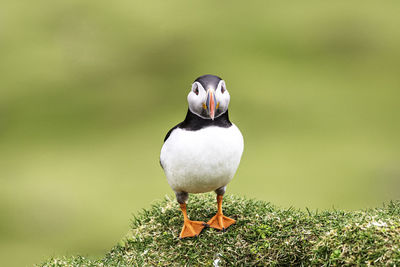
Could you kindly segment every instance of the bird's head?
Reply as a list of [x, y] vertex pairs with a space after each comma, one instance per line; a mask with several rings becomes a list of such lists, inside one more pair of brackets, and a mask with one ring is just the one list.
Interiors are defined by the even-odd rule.
[[212, 75], [203, 75], [196, 79], [192, 85], [191, 90], [188, 95], [188, 102], [190, 111], [195, 114], [202, 118], [214, 120], [216, 118], [227, 111], [230, 100], [230, 96], [228, 90], [227, 92], [225, 81], [220, 78], [220, 77]]

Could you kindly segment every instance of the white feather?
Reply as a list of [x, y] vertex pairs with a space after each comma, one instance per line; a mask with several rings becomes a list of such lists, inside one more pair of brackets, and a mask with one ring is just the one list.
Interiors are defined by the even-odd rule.
[[233, 177], [239, 165], [244, 146], [242, 134], [234, 124], [228, 128], [211, 126], [195, 131], [189, 131], [178, 128], [174, 129], [169, 137], [164, 144], [161, 151], [160, 159], [169, 184], [173, 190], [177, 192], [200, 193], [212, 191], [228, 184]]

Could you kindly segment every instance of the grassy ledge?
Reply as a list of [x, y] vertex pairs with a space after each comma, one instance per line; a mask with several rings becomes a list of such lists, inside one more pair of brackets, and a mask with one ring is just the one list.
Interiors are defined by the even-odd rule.
[[[166, 199], [155, 204], [149, 210], [144, 210], [133, 219], [131, 231], [103, 259], [90, 260], [80, 256], [52, 258], [37, 266], [128, 266], [157, 265], [212, 265], [216, 266], [235, 265], [316, 265], [320, 266], [339, 265], [400, 265], [400, 201], [390, 203], [380, 208], [349, 212], [338, 210], [315, 212], [305, 212], [293, 209], [280, 209], [268, 203], [227, 194], [224, 199], [224, 214], [237, 220], [236, 224], [230, 227], [225, 233], [209, 228], [203, 230], [199, 237], [180, 240], [178, 237], [183, 221], [178, 205], [174, 199]], [[215, 194], [204, 194], [202, 195], [191, 195], [188, 206], [189, 218], [206, 221], [216, 213]]]

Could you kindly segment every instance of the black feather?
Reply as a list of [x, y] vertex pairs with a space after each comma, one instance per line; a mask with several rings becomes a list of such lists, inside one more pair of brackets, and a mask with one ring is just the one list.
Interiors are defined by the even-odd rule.
[[194, 131], [202, 129], [211, 126], [221, 127], [225, 128], [229, 128], [232, 124], [229, 119], [229, 117], [228, 110], [213, 120], [209, 119], [205, 119], [198, 116], [193, 113], [192, 113], [189, 108], [186, 117], [184, 121], [178, 124], [171, 129], [169, 130], [164, 139], [164, 143], [166, 141], [174, 129], [178, 128], [190, 131]]

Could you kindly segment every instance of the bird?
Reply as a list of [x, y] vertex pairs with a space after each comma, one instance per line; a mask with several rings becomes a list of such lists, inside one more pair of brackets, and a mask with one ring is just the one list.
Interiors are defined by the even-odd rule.
[[[180, 205], [184, 220], [183, 226], [179, 236], [181, 238], [198, 236], [205, 226], [224, 231], [237, 221], [224, 215], [222, 209], [222, 204], [227, 185], [235, 175], [241, 159], [244, 147], [244, 142], [242, 134], [236, 125], [229, 120], [228, 107], [231, 98], [224, 80], [217, 76], [208, 74], [199, 77], [193, 82], [187, 97], [188, 103], [188, 109], [185, 119], [167, 132], [160, 154], [160, 162], [170, 186], [175, 193], [177, 201]], [[190, 194], [204, 193], [212, 191], [216, 192], [217, 206], [218, 213], [207, 222], [189, 220], [187, 213], [187, 202]]]

